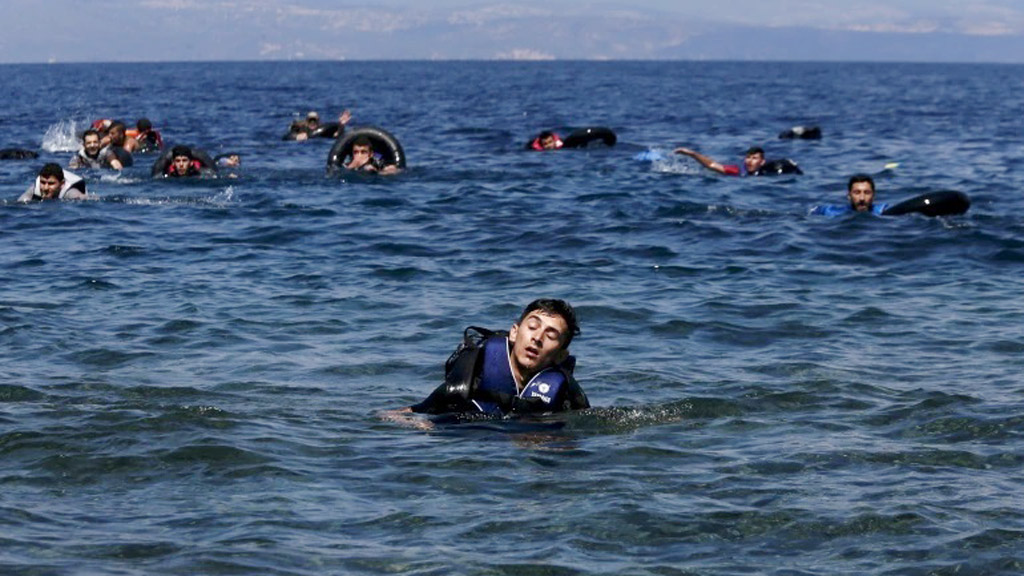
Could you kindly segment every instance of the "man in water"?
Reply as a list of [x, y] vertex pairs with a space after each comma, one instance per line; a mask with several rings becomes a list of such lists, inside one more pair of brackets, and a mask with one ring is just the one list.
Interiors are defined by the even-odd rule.
[[128, 167], [133, 165], [133, 158], [126, 142], [126, 128], [124, 123], [119, 121], [115, 121], [110, 124], [105, 140], [107, 142], [100, 155], [111, 155], [115, 156], [122, 167]]
[[28, 202], [55, 199], [68, 200], [87, 199], [86, 182], [79, 176], [70, 172], [65, 172], [57, 163], [47, 163], [42, 167], [34, 183], [18, 198], [18, 202]]
[[[454, 413], [485, 414], [497, 416], [516, 414], [536, 414], [589, 408], [589, 400], [572, 375], [576, 359], [569, 355], [569, 345], [579, 329], [575, 311], [566, 301], [554, 299], [539, 299], [529, 303], [507, 334], [467, 328], [465, 341], [446, 362], [445, 382], [419, 404], [383, 414], [389, 420], [408, 421], [410, 413], [437, 414]], [[472, 329], [483, 337], [474, 339], [468, 335]]]
[[859, 174], [851, 177], [848, 182], [848, 191], [847, 195], [848, 205], [823, 205], [814, 207], [810, 213], [834, 217], [857, 212], [869, 212], [881, 216], [889, 206], [888, 204], [875, 204], [875, 184], [871, 176], [864, 174]]
[[555, 150], [560, 148], [564, 145], [562, 140], [555, 132], [546, 130], [541, 132], [531, 144], [532, 149], [540, 151]]
[[123, 167], [117, 155], [108, 152], [104, 154], [101, 153], [101, 139], [99, 133], [94, 129], [90, 128], [83, 133], [82, 138], [82, 148], [69, 162], [69, 167], [73, 169], [80, 169], [84, 168], [93, 169], [110, 168], [120, 171]]
[[143, 117], [137, 121], [136, 132], [133, 138], [127, 140], [125, 146], [130, 153], [143, 153], [157, 151], [163, 149], [163, 143], [161, 134], [153, 128], [151, 121], [147, 118]]
[[745, 157], [741, 165], [724, 165], [706, 156], [688, 148], [681, 147], [674, 150], [675, 153], [693, 158], [706, 168], [724, 175], [735, 176], [758, 175], [760, 170], [765, 164], [765, 154], [763, 149], [759, 147], [752, 147], [747, 150]]
[[374, 152], [371, 140], [365, 136], [359, 136], [353, 143], [351, 153], [351, 160], [343, 166], [349, 170], [370, 172], [374, 172], [382, 174], [393, 174], [398, 172], [399, 168], [393, 164], [385, 164], [382, 157]]
[[171, 155], [171, 161], [166, 169], [165, 176], [175, 178], [201, 175], [201, 163], [195, 159], [191, 149], [188, 146], [180, 145], [172, 148]]
[[[293, 122], [289, 130], [289, 135], [285, 138], [297, 141], [303, 141], [313, 137], [320, 136], [317, 132], [321, 127], [319, 116], [316, 111], [310, 111], [307, 115], [305, 121], [297, 121]], [[338, 131], [332, 136], [336, 138], [341, 136], [344, 132], [345, 127], [351, 119], [351, 115], [350, 111], [346, 109], [339, 115], [338, 122]]]

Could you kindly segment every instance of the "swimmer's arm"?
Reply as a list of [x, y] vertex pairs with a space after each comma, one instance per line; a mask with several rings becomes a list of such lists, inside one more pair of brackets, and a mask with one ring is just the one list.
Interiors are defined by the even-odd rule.
[[681, 147], [674, 150], [674, 153], [688, 156], [695, 159], [706, 168], [725, 175], [727, 172], [724, 166], [709, 157], [687, 148]]
[[395, 423], [404, 426], [424, 430], [430, 430], [434, 429], [434, 424], [429, 420], [423, 418], [414, 413], [411, 407], [389, 410], [385, 410], [378, 413], [378, 417], [383, 421]]

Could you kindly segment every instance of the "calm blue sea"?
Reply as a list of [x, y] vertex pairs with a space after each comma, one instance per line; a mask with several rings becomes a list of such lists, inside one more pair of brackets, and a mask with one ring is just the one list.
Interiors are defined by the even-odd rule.
[[[707, 575], [1018, 574], [1024, 562], [1024, 66], [885, 64], [372, 62], [0, 66], [0, 146], [41, 150], [39, 160], [0, 161], [0, 571], [4, 575]], [[538, 422], [482, 422], [420, 430], [385, 420], [378, 413], [420, 400], [441, 381], [444, 362], [468, 324], [507, 329], [526, 302], [540, 296], [568, 298], [581, 315], [577, 376], [595, 408]], [[97, 117], [150, 118], [167, 141], [244, 155], [239, 178], [154, 182], [145, 156], [123, 174], [86, 173], [94, 202], [15, 204], [44, 161], [68, 162], [76, 133]], [[290, 121], [315, 108], [327, 120], [346, 107], [361, 124], [384, 126], [403, 142], [410, 168], [396, 177], [325, 175], [329, 141], [281, 142]], [[960, 189], [974, 202], [966, 216], [809, 217], [812, 205], [843, 202], [846, 178], [857, 171], [877, 174], [879, 201], [894, 202], [929, 190]], [[751, 144], [799, 162], [806, 175], [756, 179], [722, 178], [681, 157], [638, 162], [637, 153], [684, 145], [734, 164]], [[615, 148], [536, 154], [521, 148], [540, 129], [607, 125], [619, 134]], [[779, 140], [777, 133], [800, 123], [821, 126], [821, 141]]]

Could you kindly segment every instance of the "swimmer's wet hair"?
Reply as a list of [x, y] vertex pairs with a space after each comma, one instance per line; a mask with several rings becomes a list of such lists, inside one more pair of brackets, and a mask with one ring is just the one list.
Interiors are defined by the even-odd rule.
[[875, 190], [875, 184], [872, 177], [866, 174], [857, 174], [849, 178], [848, 185], [848, 191], [852, 190], [854, 184], [862, 182], [866, 182], [870, 184], [872, 192], [876, 191]]
[[172, 148], [171, 157], [172, 161], [175, 157], [184, 156], [190, 159], [193, 159], [193, 155], [191, 149], [187, 146], [179, 145]]
[[566, 322], [567, 326], [566, 338], [562, 348], [567, 348], [571, 342], [573, 338], [581, 333], [575, 311], [569, 303], [560, 299], [537, 299], [527, 305], [520, 317], [518, 322], [520, 323], [529, 315], [535, 311], [539, 311], [547, 315], [555, 316], [559, 316]]
[[56, 163], [48, 163], [43, 166], [38, 174], [39, 177], [44, 178], [55, 177], [61, 182], [65, 181], [64, 171], [60, 165]]

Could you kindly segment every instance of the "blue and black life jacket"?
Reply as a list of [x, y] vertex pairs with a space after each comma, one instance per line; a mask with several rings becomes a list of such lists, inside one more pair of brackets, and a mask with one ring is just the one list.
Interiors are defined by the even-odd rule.
[[[483, 356], [477, 384], [471, 401], [482, 413], [502, 415], [515, 410], [518, 405], [525, 403], [531, 405], [530, 412], [556, 412], [556, 402], [568, 381], [568, 376], [561, 365], [550, 367], [538, 373], [519, 391], [513, 374], [509, 354], [509, 343], [506, 336], [496, 335], [486, 339], [483, 344]], [[576, 362], [571, 356], [567, 361]]]
[[572, 375], [576, 359], [570, 356], [566, 360], [535, 375], [520, 392], [517, 387], [510, 364], [507, 332], [499, 332], [471, 326], [465, 330], [463, 342], [451, 355], [445, 364], [445, 381], [423, 401], [411, 407], [414, 412], [431, 414], [470, 413], [504, 416], [511, 414], [554, 412], [589, 408], [589, 401]]

